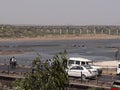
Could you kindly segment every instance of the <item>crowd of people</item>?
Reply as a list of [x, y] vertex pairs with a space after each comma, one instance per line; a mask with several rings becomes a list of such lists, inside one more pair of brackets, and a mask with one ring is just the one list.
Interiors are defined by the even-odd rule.
[[[9, 62], [10, 68], [16, 68], [17, 64], [16, 58], [14, 56], [12, 57], [11, 57]], [[47, 66], [52, 66], [53, 62], [52, 59], [47, 59], [45, 62], [45, 64], [49, 65]]]

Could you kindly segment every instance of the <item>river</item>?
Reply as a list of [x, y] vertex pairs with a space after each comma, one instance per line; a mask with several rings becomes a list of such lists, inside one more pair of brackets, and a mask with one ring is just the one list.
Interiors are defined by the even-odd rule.
[[3, 51], [7, 50], [10, 51], [18, 51], [23, 53], [13, 54], [1, 54], [0, 57], [0, 63], [4, 63], [8, 64], [9, 63], [9, 59], [13, 56], [15, 56], [17, 60], [18, 64], [29, 65], [31, 65], [31, 63], [35, 57], [39, 56], [43, 57], [40, 59], [44, 60], [52, 58], [54, 55], [65, 50], [67, 51], [67, 57], [80, 57], [87, 58], [93, 60], [102, 60], [100, 61], [107, 60], [115, 60], [115, 53], [117, 49], [116, 48], [120, 47], [120, 39], [103, 39], [97, 40], [97, 39], [95, 40], [58, 40], [40, 41], [13, 41], [9, 42], [5, 41], [6, 42], [2, 41], [0, 43], [0, 50]]

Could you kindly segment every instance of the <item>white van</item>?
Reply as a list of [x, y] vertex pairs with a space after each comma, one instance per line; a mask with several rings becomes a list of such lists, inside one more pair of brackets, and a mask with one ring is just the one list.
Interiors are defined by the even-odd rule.
[[101, 75], [102, 73], [102, 67], [100, 67], [93, 65], [93, 61], [91, 60], [79, 57], [70, 57], [68, 60], [68, 64], [67, 62], [68, 66], [68, 67], [72, 65], [72, 64], [85, 65], [90, 65], [92, 68], [97, 69], [98, 73], [98, 75]]

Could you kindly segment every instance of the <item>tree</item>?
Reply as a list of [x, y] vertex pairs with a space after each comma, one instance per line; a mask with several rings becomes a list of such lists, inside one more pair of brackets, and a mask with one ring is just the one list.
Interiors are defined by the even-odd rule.
[[40, 57], [38, 57], [34, 60], [33, 61], [32, 63], [33, 67], [32, 72], [30, 72], [27, 74], [26, 75], [24, 79], [18, 79], [14, 82], [13, 86], [14, 88], [12, 89], [17, 90], [67, 90], [67, 86], [69, 82], [68, 81], [68, 75], [66, 71], [65, 70], [67, 67], [67, 62], [66, 53], [67, 55], [66, 51], [63, 52], [56, 55], [52, 58], [53, 61], [52, 66], [47, 65], [49, 64], [43, 63], [41, 62]]

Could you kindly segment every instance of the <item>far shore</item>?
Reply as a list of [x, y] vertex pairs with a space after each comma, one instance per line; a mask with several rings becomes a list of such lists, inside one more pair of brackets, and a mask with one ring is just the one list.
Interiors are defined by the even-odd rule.
[[98, 34], [96, 35], [90, 34], [92, 35], [63, 35], [59, 36], [59, 35], [54, 36], [48, 35], [50, 36], [45, 36], [33, 37], [29, 37], [15, 38], [0, 38], [0, 41], [6, 42], [9, 41], [7, 42], [12, 41], [18, 41], [16, 42], [23, 41], [38, 41], [53, 40], [90, 40], [94, 39], [92, 40], [99, 39], [120, 39], [120, 36], [112, 35], [107, 35], [101, 34], [103, 35]]

